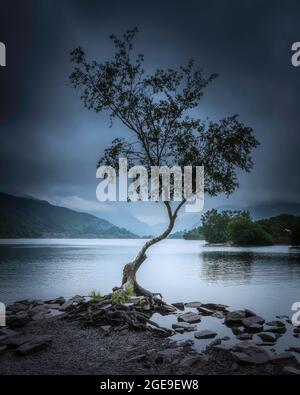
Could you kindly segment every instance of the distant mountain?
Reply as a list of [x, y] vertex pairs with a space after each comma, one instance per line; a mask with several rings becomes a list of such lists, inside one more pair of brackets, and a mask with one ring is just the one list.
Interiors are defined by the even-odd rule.
[[52, 205], [49, 202], [26, 197], [18, 197], [0, 192], [0, 238], [139, 238], [135, 234], [123, 228], [118, 227], [112, 224], [108, 221], [86, 213], [79, 212], [66, 208]]

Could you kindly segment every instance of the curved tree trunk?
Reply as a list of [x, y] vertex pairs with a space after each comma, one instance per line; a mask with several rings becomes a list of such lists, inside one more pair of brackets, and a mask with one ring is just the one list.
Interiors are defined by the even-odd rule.
[[134, 293], [138, 296], [146, 296], [152, 298], [155, 294], [145, 289], [138, 284], [136, 280], [136, 274], [138, 270], [147, 257], [145, 252], [153, 245], [168, 237], [172, 230], [174, 226], [177, 216], [178, 212], [185, 202], [184, 199], [177, 207], [173, 214], [169, 201], [163, 202], [167, 208], [169, 220], [169, 224], [166, 230], [160, 235], [146, 242], [136, 257], [133, 261], [125, 265], [123, 272], [122, 287], [125, 291], [129, 287], [133, 287]]

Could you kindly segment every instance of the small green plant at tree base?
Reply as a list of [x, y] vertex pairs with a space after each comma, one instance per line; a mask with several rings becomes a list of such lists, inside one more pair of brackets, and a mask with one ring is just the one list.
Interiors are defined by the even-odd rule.
[[112, 304], [114, 305], [118, 305], [126, 303], [129, 303], [133, 294], [134, 290], [133, 286], [130, 286], [125, 289], [127, 290], [119, 289], [113, 292], [112, 297]]
[[90, 298], [94, 301], [101, 301], [102, 299], [101, 293], [94, 290], [92, 290], [92, 291], [89, 296], [90, 296]]

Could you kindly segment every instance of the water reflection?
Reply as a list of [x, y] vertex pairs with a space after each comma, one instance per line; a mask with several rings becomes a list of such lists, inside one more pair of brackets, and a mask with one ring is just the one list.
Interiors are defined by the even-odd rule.
[[232, 283], [241, 285], [249, 283], [252, 277], [252, 266], [254, 259], [254, 253], [252, 252], [243, 253], [239, 252], [235, 253], [230, 252], [212, 251], [205, 251], [201, 254], [202, 258], [201, 272], [200, 276], [209, 282], [219, 282]]

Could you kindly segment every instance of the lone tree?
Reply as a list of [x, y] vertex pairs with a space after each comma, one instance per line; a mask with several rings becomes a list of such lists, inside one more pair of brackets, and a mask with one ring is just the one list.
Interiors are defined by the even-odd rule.
[[[151, 74], [146, 73], [143, 66], [145, 56], [133, 53], [133, 40], [137, 32], [137, 28], [126, 31], [121, 40], [114, 35], [110, 37], [115, 47], [115, 55], [111, 60], [101, 63], [87, 60], [83, 50], [80, 46], [71, 52], [71, 60], [74, 64], [74, 69], [69, 78], [72, 86], [81, 92], [81, 99], [86, 107], [97, 112], [108, 111], [111, 122], [117, 118], [128, 128], [134, 137], [133, 141], [117, 138], [113, 140], [111, 146], [105, 150], [104, 155], [99, 161], [98, 166], [103, 165], [111, 166], [118, 169], [118, 157], [126, 157], [129, 165], [141, 165], [147, 168], [150, 176], [150, 166], [183, 166], [205, 166], [205, 192], [212, 196], [222, 193], [229, 195], [238, 187], [236, 171], [240, 169], [249, 172], [253, 165], [251, 158], [251, 150], [259, 144], [253, 134], [252, 128], [246, 126], [238, 119], [238, 115], [229, 116], [217, 122], [201, 120], [192, 116], [192, 110], [197, 108], [207, 85], [216, 78], [216, 73], [205, 77], [202, 69], [195, 66], [193, 59], [178, 69], [158, 69]], [[122, 288], [125, 292], [130, 286], [137, 295], [143, 295], [152, 298], [153, 294], [139, 285], [136, 280], [136, 273], [146, 258], [146, 252], [151, 246], [168, 237], [173, 228], [180, 209], [184, 206], [187, 200], [183, 199], [176, 207], [164, 200], [169, 220], [168, 226], [162, 234], [146, 242], [133, 261], [125, 265], [123, 271]]]

